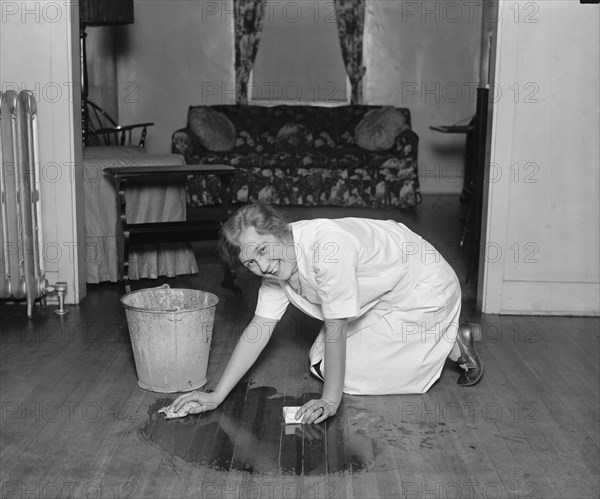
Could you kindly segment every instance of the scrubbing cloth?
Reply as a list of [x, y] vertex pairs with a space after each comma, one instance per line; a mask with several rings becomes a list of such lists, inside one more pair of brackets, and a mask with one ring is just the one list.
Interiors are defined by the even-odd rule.
[[299, 406], [286, 406], [284, 407], [283, 408], [283, 413], [284, 423], [287, 424], [297, 424], [301, 422], [301, 420], [296, 420], [295, 416], [297, 412], [300, 408]]
[[158, 413], [164, 413], [166, 419], [180, 418], [187, 416], [192, 408], [198, 407], [201, 405], [197, 402], [192, 401], [186, 403], [182, 406], [178, 412], [173, 411], [172, 405], [166, 406], [158, 410]]

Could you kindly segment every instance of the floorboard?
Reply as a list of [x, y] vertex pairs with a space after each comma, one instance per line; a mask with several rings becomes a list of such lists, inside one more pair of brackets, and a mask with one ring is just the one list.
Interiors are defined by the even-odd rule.
[[[358, 397], [345, 395], [337, 414], [322, 425], [306, 427], [281, 424], [281, 410], [284, 405], [298, 405], [320, 394], [323, 385], [308, 371], [308, 352], [321, 324], [290, 308], [258, 361], [221, 406], [208, 414], [167, 421], [156, 411], [179, 395], [144, 391], [138, 384], [126, 319], [119, 299], [124, 289], [118, 284], [89, 285], [87, 298], [62, 318], [36, 304], [32, 320], [25, 317], [25, 305], [0, 302], [0, 497], [213, 498], [278, 497], [335, 498], [420, 497], [465, 497], [574, 498], [599, 497], [598, 466], [600, 459], [600, 322], [599, 318], [555, 317], [481, 316], [474, 307], [474, 289], [464, 286], [467, 263], [457, 248], [460, 206], [454, 196], [432, 196], [417, 210], [395, 216], [435, 244], [455, 268], [463, 285], [463, 318], [482, 322], [483, 339], [478, 345], [487, 368], [483, 380], [473, 388], [457, 386], [458, 370], [448, 361], [438, 382], [424, 395]], [[253, 314], [259, 280], [246, 272], [239, 275], [241, 298], [220, 287], [222, 271], [211, 242], [195, 245], [201, 272], [193, 276], [132, 282], [134, 290], [169, 282], [171, 286], [205, 289], [219, 296], [205, 390], [214, 388], [243, 328]], [[296, 210], [291, 216], [362, 216], [361, 210]], [[391, 212], [373, 210], [373, 218], [390, 218]]]

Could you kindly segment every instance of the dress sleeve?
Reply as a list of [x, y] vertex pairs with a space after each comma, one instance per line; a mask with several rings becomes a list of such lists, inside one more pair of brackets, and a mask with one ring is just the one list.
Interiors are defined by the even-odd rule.
[[271, 279], [263, 278], [258, 294], [257, 305], [255, 311], [255, 315], [269, 319], [279, 321], [283, 315], [289, 303], [289, 299], [280, 285], [275, 280]]
[[360, 306], [357, 274], [360, 248], [355, 238], [343, 231], [335, 230], [324, 233], [318, 237], [315, 248], [319, 249], [318, 257], [313, 259], [313, 268], [318, 289], [317, 293], [320, 301], [324, 319], [341, 319], [359, 316]]

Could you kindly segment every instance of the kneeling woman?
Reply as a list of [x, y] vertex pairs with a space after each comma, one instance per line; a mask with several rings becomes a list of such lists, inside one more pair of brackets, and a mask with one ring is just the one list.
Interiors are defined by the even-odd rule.
[[[283, 315], [290, 302], [308, 315], [325, 321], [321, 331], [310, 351], [310, 370], [325, 382], [322, 397], [305, 403], [296, 415], [305, 423], [318, 423], [337, 412], [343, 392], [360, 395], [425, 393], [440, 376], [446, 358], [456, 361], [464, 370], [457, 382], [466, 386], [476, 384], [483, 374], [482, 364], [475, 350], [472, 331], [468, 326], [459, 326], [461, 303], [460, 285], [454, 271], [433, 246], [398, 222], [355, 218], [307, 220], [289, 223], [282, 212], [267, 203], [253, 203], [243, 207], [224, 224], [221, 233], [220, 248], [222, 255], [232, 263], [237, 259], [262, 280], [254, 317], [242, 335], [214, 392], [191, 392], [178, 397], [171, 407], [176, 413], [189, 401], [190, 413], [198, 413], [217, 408], [256, 360], [268, 342], [275, 325]], [[257, 328], [264, 333], [256, 339]]]

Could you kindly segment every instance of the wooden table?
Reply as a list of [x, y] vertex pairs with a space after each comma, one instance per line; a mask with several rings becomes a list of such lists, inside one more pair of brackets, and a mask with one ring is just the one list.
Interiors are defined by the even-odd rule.
[[[124, 235], [123, 281], [127, 292], [130, 292], [129, 275], [129, 250], [130, 244], [148, 243], [216, 240], [223, 222], [230, 216], [232, 211], [230, 207], [231, 192], [230, 185], [232, 176], [242, 171], [238, 169], [227, 165], [187, 165], [182, 167], [164, 166], [142, 166], [110, 167], [103, 171], [114, 178], [119, 198], [120, 209], [119, 215]], [[142, 178], [184, 177], [209, 174], [219, 176], [221, 181], [222, 189], [221, 193], [222, 207], [217, 216], [212, 215], [207, 219], [184, 221], [175, 221], [131, 224], [127, 222], [126, 213], [126, 202], [125, 191], [129, 181]], [[235, 275], [232, 268], [226, 267], [224, 280], [221, 285], [233, 290], [235, 294], [242, 294], [235, 281]]]

